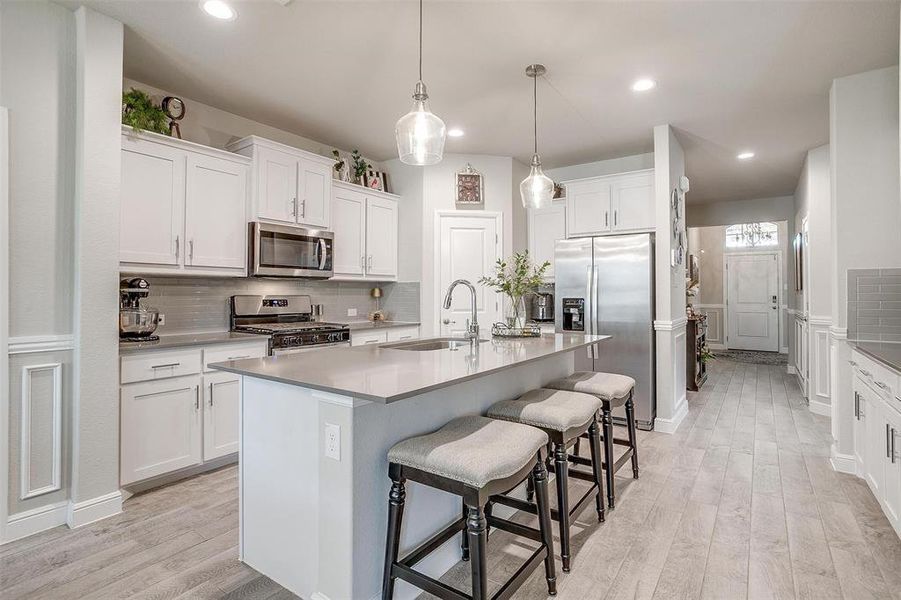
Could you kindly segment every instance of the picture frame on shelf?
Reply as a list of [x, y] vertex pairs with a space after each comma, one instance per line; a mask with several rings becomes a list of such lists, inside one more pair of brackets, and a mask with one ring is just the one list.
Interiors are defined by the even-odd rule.
[[378, 171], [370, 167], [367, 171], [364, 178], [364, 186], [370, 189], [379, 191], [388, 192], [387, 179], [387, 174], [382, 171]]
[[472, 167], [468, 162], [466, 167], [455, 174], [455, 199], [457, 204], [483, 204], [484, 200], [484, 188], [483, 175]]

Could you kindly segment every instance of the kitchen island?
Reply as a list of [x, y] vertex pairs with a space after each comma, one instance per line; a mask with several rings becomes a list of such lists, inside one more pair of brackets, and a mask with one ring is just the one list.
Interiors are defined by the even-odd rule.
[[[573, 354], [609, 337], [572, 334], [544, 334], [541, 338], [444, 342], [425, 340], [348, 348], [328, 348], [316, 352], [219, 363], [211, 367], [242, 376], [240, 471], [240, 552], [242, 561], [303, 598], [323, 600], [368, 600], [379, 597], [387, 518], [387, 450], [399, 440], [435, 430], [457, 416], [482, 413], [496, 401], [512, 398], [573, 371]], [[408, 485], [401, 553], [415, 546], [460, 516], [460, 498], [412, 484]], [[437, 578], [460, 559], [457, 537], [419, 564], [421, 570]], [[395, 598], [414, 598], [420, 592], [399, 581]], [[455, 346], [429, 350], [432, 346]]]

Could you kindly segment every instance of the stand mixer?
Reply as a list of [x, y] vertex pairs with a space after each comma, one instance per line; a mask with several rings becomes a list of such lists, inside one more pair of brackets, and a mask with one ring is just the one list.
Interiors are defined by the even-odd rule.
[[145, 342], [158, 340], [159, 336], [153, 335], [158, 325], [159, 313], [157, 309], [141, 306], [141, 300], [149, 295], [149, 282], [142, 278], [137, 277], [120, 281], [120, 305], [119, 328], [120, 340], [125, 341]]

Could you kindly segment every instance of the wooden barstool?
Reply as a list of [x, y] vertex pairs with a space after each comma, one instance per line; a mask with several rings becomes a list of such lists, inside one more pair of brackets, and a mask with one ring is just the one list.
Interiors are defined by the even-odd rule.
[[[552, 540], [551, 519], [547, 493], [547, 477], [543, 453], [549, 437], [538, 428], [476, 416], [468, 416], [454, 419], [435, 432], [401, 441], [388, 451], [389, 475], [392, 481], [389, 497], [388, 525], [382, 595], [383, 600], [391, 600], [396, 579], [401, 579], [444, 600], [488, 600], [488, 579], [486, 553], [488, 525], [537, 541], [541, 544], [492, 598], [509, 598], [543, 560], [549, 595], [556, 595], [556, 580]], [[463, 497], [464, 516], [399, 560], [398, 553], [405, 498], [405, 481], [409, 480]], [[417, 563], [462, 530], [464, 537], [464, 558], [470, 559], [472, 578], [471, 596], [413, 569]], [[485, 513], [491, 497], [511, 490], [527, 479], [533, 482], [537, 498], [539, 530]]]
[[[604, 521], [605, 515], [601, 466], [602, 465], [597, 417], [602, 403], [593, 395], [542, 388], [530, 391], [516, 399], [499, 402], [490, 407], [486, 413], [488, 417], [524, 424], [541, 429], [548, 437], [553, 447], [553, 470], [556, 476], [558, 508], [551, 512], [551, 517], [559, 522], [562, 567], [564, 572], [569, 572], [571, 563], [570, 534], [571, 519], [580, 513], [591, 500], [595, 498], [598, 521]], [[569, 467], [568, 447], [584, 434], [589, 437], [593, 471], [588, 473]], [[571, 504], [569, 498], [569, 476], [591, 482], [592, 486], [577, 502]], [[531, 501], [530, 489], [527, 502], [507, 496], [500, 496], [492, 500], [497, 503], [533, 513], [538, 509]]]
[[[635, 381], [632, 377], [617, 374], [587, 371], [578, 371], [567, 377], [553, 381], [544, 387], [556, 389], [580, 392], [594, 396], [601, 401], [602, 427], [602, 437], [605, 457], [604, 468], [606, 472], [608, 505], [610, 509], [615, 508], [615, 496], [614, 475], [627, 461], [631, 460], [633, 478], [637, 479], [639, 475], [633, 396]], [[613, 436], [612, 409], [625, 406], [628, 436], [627, 441]], [[628, 447], [626, 451], [618, 460], [614, 456], [614, 444]], [[578, 464], [588, 464], [589, 460], [578, 456], [571, 456], [570, 460]]]

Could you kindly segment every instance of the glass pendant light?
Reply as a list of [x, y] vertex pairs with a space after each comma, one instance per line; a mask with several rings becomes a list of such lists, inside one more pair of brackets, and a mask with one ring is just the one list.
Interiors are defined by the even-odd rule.
[[446, 134], [446, 128], [444, 122], [430, 111], [426, 87], [422, 80], [422, 0], [420, 0], [419, 27], [419, 79], [414, 89], [413, 98], [414, 102], [411, 111], [398, 120], [395, 127], [395, 134], [399, 158], [402, 163], [421, 166], [437, 164], [442, 160]]
[[533, 78], [534, 138], [534, 152], [531, 162], [531, 168], [529, 176], [521, 182], [520, 189], [523, 206], [527, 208], [542, 208], [550, 206], [553, 197], [554, 185], [553, 181], [543, 173], [540, 157], [538, 153], [537, 134], [537, 78], [546, 73], [546, 68], [540, 64], [531, 64], [526, 69], [526, 76]]

